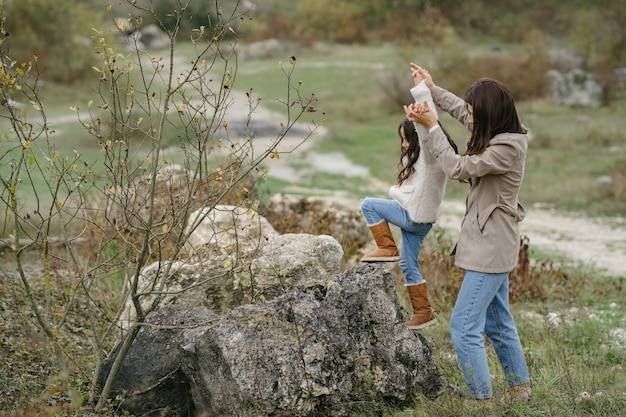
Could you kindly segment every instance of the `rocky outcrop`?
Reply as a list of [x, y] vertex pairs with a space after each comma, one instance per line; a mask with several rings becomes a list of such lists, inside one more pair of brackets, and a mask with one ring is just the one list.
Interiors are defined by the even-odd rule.
[[[268, 221], [253, 211], [230, 206], [218, 206], [211, 211], [194, 213], [186, 260], [153, 263], [142, 270], [138, 285], [139, 303], [145, 311], [157, 306], [146, 318], [120, 370], [111, 395], [124, 397], [122, 407], [137, 416], [269, 416], [290, 416], [349, 415], [360, 412], [378, 412], [382, 409], [411, 402], [416, 395], [436, 396], [444, 383], [426, 340], [405, 327], [406, 314], [400, 307], [393, 278], [387, 265], [359, 265], [341, 274], [343, 248], [332, 236], [301, 233], [278, 234]], [[136, 324], [135, 306], [129, 299], [120, 322], [122, 330]], [[99, 385], [103, 386], [126, 334], [101, 368]], [[295, 208], [293, 201], [280, 209], [284, 216]]]
[[[386, 408], [410, 403], [418, 393], [433, 398], [445, 385], [425, 338], [403, 326], [405, 316], [398, 303], [392, 276], [385, 265], [363, 265], [331, 278], [327, 283], [289, 291], [269, 302], [239, 306], [219, 318], [206, 307], [172, 304], [149, 315], [126, 359], [116, 386], [116, 393], [127, 392], [123, 408], [139, 416], [159, 411], [162, 416], [212, 415], [219, 416], [310, 416], [325, 415], [344, 416], [362, 412], [380, 412]], [[110, 361], [103, 368], [106, 376]]]
[[228, 205], [218, 205], [214, 207], [208, 207], [194, 211], [190, 216], [189, 224], [185, 227], [185, 234], [190, 235], [185, 244], [187, 256], [193, 259], [204, 260], [234, 254], [240, 254], [246, 256], [253, 256], [255, 251], [262, 249], [267, 242], [270, 236], [279, 235], [265, 217], [259, 216], [257, 212], [243, 207]]

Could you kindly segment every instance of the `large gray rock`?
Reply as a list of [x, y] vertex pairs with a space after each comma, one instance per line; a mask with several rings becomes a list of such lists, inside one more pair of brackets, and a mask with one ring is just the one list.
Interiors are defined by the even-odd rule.
[[185, 244], [185, 248], [189, 256], [198, 259], [204, 259], [233, 254], [248, 255], [262, 248], [270, 236], [279, 234], [263, 216], [259, 216], [256, 211], [248, 208], [229, 205], [218, 205], [197, 210], [190, 214], [189, 222], [184, 231], [189, 237]]
[[[409, 404], [418, 393], [434, 398], [445, 384], [426, 340], [403, 325], [405, 318], [397, 299], [393, 278], [385, 265], [362, 265], [330, 279], [326, 284], [288, 292], [270, 302], [237, 307], [217, 320], [207, 308], [172, 305], [148, 316], [150, 326], [141, 330], [125, 362], [115, 392], [128, 391], [124, 408], [139, 416], [156, 415], [147, 409], [153, 406], [162, 411], [169, 404], [166, 416], [187, 416], [187, 409], [206, 416], [346, 416], [358, 413], [380, 412], [389, 407]], [[156, 383], [173, 379], [177, 384]], [[164, 398], [174, 402], [164, 404]]]
[[364, 254], [361, 249], [371, 242], [371, 235], [366, 222], [361, 213], [359, 201], [352, 198], [333, 197], [299, 196], [280, 193], [275, 195], [267, 201], [262, 213], [279, 230], [285, 231], [294, 229], [314, 234], [322, 233], [330, 235], [338, 241], [344, 249], [344, 256], [343, 263], [344, 267], [354, 266]]
[[265, 299], [270, 300], [294, 288], [301, 289], [318, 284], [325, 285], [332, 276], [340, 272], [342, 262], [343, 248], [332, 236], [303, 234], [289, 234], [269, 236], [266, 244], [250, 262], [249, 267], [238, 270], [235, 275], [234, 287], [245, 291], [247, 295], [255, 300]]
[[565, 74], [555, 70], [549, 70], [547, 76], [551, 86], [551, 92], [553, 100], [556, 104], [572, 107], [589, 107], [596, 108], [601, 106], [604, 102], [604, 89], [600, 81], [596, 75], [584, 71], [580, 69], [574, 69]]
[[[340, 244], [333, 238], [327, 235], [291, 234], [279, 235], [270, 233], [267, 238], [259, 237], [263, 244], [254, 251], [252, 245], [243, 253], [226, 254], [195, 263], [180, 261], [169, 263], [154, 263], [143, 269], [139, 278], [138, 291], [143, 294], [140, 299], [140, 303], [145, 310], [160, 296], [160, 306], [175, 304], [192, 306], [199, 305], [209, 308], [219, 314], [225, 314], [233, 308], [251, 302], [268, 301], [294, 288], [300, 289], [317, 284], [325, 285], [331, 276], [340, 272], [343, 250]], [[128, 329], [136, 320], [136, 311], [131, 299], [129, 298], [121, 315], [119, 324], [122, 329]], [[247, 246], [244, 242], [256, 239], [246, 239], [244, 231], [240, 229], [243, 248]], [[224, 238], [221, 242], [222, 247], [232, 245], [232, 240]]]
[[[214, 313], [203, 307], [168, 306], [149, 315], [146, 321], [146, 325], [142, 327], [133, 345], [125, 358], [115, 382], [112, 397], [120, 396], [124, 398], [122, 408], [130, 410], [137, 416], [152, 416], [169, 417], [194, 415], [195, 409], [191, 393], [191, 386], [181, 367], [185, 357], [185, 348], [193, 348], [196, 334], [205, 330], [210, 323], [218, 319]], [[102, 388], [121, 347], [121, 340], [100, 368], [98, 384]]]

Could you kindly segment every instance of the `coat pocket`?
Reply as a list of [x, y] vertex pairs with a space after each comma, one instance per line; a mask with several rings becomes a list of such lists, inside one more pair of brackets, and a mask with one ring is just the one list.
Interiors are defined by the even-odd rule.
[[488, 206], [483, 210], [481, 210], [478, 214], [477, 219], [477, 223], [478, 229], [482, 232], [484, 229], [485, 225], [491, 216], [494, 210], [499, 207], [499, 204], [495, 203]]
[[490, 205], [484, 210], [479, 213], [478, 218], [478, 226], [480, 231], [482, 232], [485, 226], [496, 209], [501, 210], [504, 214], [509, 216], [514, 219], [515, 224], [522, 221], [525, 216], [525, 212], [522, 206], [518, 204], [517, 211], [509, 206], [501, 204], [495, 203]]

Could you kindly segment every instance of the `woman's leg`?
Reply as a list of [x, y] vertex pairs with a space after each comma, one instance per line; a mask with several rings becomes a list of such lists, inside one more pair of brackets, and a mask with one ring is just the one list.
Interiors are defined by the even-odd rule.
[[508, 278], [508, 273], [500, 274], [490, 274], [467, 270], [452, 314], [450, 325], [451, 336], [467, 385], [471, 397], [477, 399], [492, 398], [492, 390], [483, 334], [485, 329], [487, 309], [503, 284]]
[[508, 387], [518, 386], [529, 382], [529, 374], [524, 354], [514, 320], [510, 312], [509, 303], [509, 290], [508, 286], [509, 282], [508, 278], [502, 284], [495, 297], [489, 306], [486, 317], [486, 321], [485, 332], [491, 341], [503, 370]]

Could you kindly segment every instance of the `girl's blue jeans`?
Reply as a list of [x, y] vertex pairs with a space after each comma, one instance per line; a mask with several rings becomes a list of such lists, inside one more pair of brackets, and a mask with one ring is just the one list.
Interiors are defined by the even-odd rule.
[[399, 264], [405, 276], [407, 285], [413, 285], [424, 281], [420, 273], [418, 260], [418, 256], [423, 240], [432, 227], [432, 224], [418, 223], [412, 221], [408, 213], [400, 204], [393, 200], [366, 197], [361, 202], [361, 209], [369, 227], [386, 221], [400, 228], [402, 239], [400, 251], [400, 259]]
[[462, 368], [470, 396], [477, 399], [492, 398], [492, 390], [485, 346], [484, 334], [489, 338], [504, 372], [505, 378], [508, 386], [515, 386], [529, 382], [529, 373], [517, 330], [509, 308], [509, 273], [491, 274], [467, 270], [452, 314], [450, 325], [451, 336], [459, 362]]

